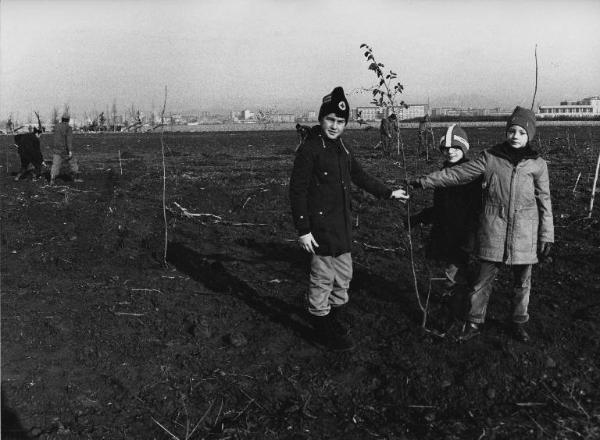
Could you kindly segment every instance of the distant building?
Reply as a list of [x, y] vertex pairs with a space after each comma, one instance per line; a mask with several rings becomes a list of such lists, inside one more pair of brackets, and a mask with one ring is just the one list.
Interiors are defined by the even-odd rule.
[[356, 107], [352, 112], [353, 117], [356, 119], [359, 114], [364, 121], [374, 121], [383, 119], [385, 116], [385, 110], [382, 108], [374, 106], [365, 106], [363, 107]]
[[374, 106], [357, 107], [352, 110], [351, 115], [354, 119], [358, 119], [359, 113], [363, 121], [379, 121], [389, 116], [393, 113], [395, 113], [399, 120], [404, 120], [424, 117], [429, 111], [428, 105], [424, 104], [413, 104], [406, 107], [400, 106], [392, 108], [385, 108]]
[[295, 122], [296, 116], [293, 114], [273, 114], [271, 117], [272, 122]]
[[431, 113], [432, 117], [456, 117], [454, 118], [467, 117], [504, 116], [508, 116], [512, 112], [498, 108], [489, 109], [483, 108], [469, 108], [447, 107], [442, 107], [440, 108], [432, 108]]
[[577, 118], [579, 117], [600, 116], [600, 97], [596, 96], [596, 97], [585, 98], [579, 101], [562, 101], [559, 105], [551, 106], [538, 106], [538, 116], [541, 118], [550, 118], [562, 116], [573, 117]]

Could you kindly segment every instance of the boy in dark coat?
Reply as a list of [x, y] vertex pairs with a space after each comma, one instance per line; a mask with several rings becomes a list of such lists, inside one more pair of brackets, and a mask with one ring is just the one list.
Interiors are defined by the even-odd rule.
[[[433, 206], [411, 217], [411, 223], [433, 224], [427, 246], [427, 257], [445, 263], [445, 295], [451, 295], [458, 282], [465, 284], [467, 280], [466, 271], [469, 257], [469, 253], [473, 251], [474, 237], [477, 225], [477, 220], [481, 207], [481, 178], [461, 186], [435, 188], [433, 196]], [[469, 148], [468, 136], [463, 129], [455, 124], [449, 127], [440, 141], [440, 148], [445, 158], [442, 170], [463, 164], [469, 161], [467, 155]]]
[[308, 303], [308, 311], [311, 317], [318, 341], [327, 347], [336, 350], [347, 350], [353, 348], [353, 343], [347, 336], [347, 330], [331, 315], [348, 302], [348, 289], [352, 276], [351, 246], [352, 242], [352, 226], [350, 186], [351, 182], [380, 198], [409, 198], [403, 189], [393, 191], [384, 184], [364, 171], [341, 138], [349, 117], [349, 104], [341, 87], [336, 87], [331, 94], [324, 97], [319, 113], [320, 126], [313, 127], [307, 139], [297, 151], [290, 182], [290, 199], [294, 224], [298, 231], [300, 247], [312, 254]]

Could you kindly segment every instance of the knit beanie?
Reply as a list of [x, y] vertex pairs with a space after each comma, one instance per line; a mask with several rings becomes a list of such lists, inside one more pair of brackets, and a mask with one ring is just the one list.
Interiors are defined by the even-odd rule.
[[323, 98], [318, 117], [319, 121], [325, 116], [333, 112], [337, 116], [345, 119], [346, 123], [348, 123], [349, 115], [349, 105], [342, 87], [335, 87], [332, 92], [324, 97]]
[[536, 120], [534, 112], [528, 109], [518, 106], [514, 110], [512, 114], [507, 121], [506, 130], [513, 125], [517, 125], [525, 129], [527, 133], [528, 137], [528, 141], [531, 142], [535, 134], [536, 130]]
[[447, 130], [445, 135], [440, 139], [440, 149], [445, 148], [452, 147], [456, 147], [462, 150], [464, 155], [466, 155], [469, 148], [469, 143], [467, 135], [465, 131], [460, 127], [455, 124], [449, 126]]

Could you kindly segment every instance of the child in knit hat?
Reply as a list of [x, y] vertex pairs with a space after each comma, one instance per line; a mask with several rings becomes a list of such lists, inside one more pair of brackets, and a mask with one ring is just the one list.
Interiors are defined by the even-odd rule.
[[319, 112], [319, 125], [312, 128], [307, 138], [300, 146], [296, 154], [290, 182], [290, 199], [294, 224], [298, 232], [300, 246], [311, 255], [310, 282], [308, 292], [308, 310], [315, 332], [317, 342], [332, 350], [340, 351], [352, 349], [354, 345], [348, 336], [348, 329], [342, 326], [335, 316], [348, 301], [348, 289], [352, 276], [351, 245], [352, 241], [351, 182], [379, 198], [388, 199], [394, 198], [403, 199], [409, 198], [403, 189], [393, 191], [380, 181], [364, 171], [352, 152], [340, 138], [347, 125], [350, 109], [342, 87], [336, 87], [332, 92], [324, 97]]
[[[466, 285], [469, 254], [473, 251], [474, 237], [481, 205], [481, 178], [464, 185], [434, 189], [433, 206], [425, 209], [410, 218], [411, 224], [432, 224], [426, 250], [426, 254], [428, 258], [444, 263], [445, 285], [444, 296], [451, 296], [458, 284]], [[439, 147], [445, 159], [442, 165], [442, 170], [452, 168], [468, 162], [469, 141], [466, 132], [454, 123], [447, 128], [445, 135], [441, 138]]]
[[412, 187], [433, 188], [456, 186], [482, 178], [482, 197], [483, 205], [477, 233], [476, 255], [480, 261], [479, 271], [470, 293], [470, 311], [459, 340], [466, 341], [478, 335], [484, 322], [493, 282], [502, 266], [510, 266], [513, 277], [513, 298], [512, 331], [516, 339], [527, 342], [530, 338], [525, 326], [529, 319], [528, 309], [531, 287], [532, 265], [547, 258], [554, 239], [554, 231], [547, 162], [530, 147], [537, 127], [533, 111], [517, 106], [507, 121], [505, 141], [485, 151], [477, 158], [455, 167], [447, 168], [410, 182]]

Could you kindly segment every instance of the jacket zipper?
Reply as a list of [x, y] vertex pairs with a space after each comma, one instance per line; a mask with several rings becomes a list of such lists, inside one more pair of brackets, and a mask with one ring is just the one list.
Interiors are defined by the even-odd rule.
[[506, 263], [510, 265], [512, 260], [513, 255], [512, 242], [512, 237], [514, 230], [514, 223], [515, 217], [513, 214], [514, 204], [514, 200], [513, 196], [514, 192], [515, 178], [517, 171], [518, 164], [513, 166], [511, 177], [508, 208], [507, 219], [506, 251], [507, 257], [508, 257]]

